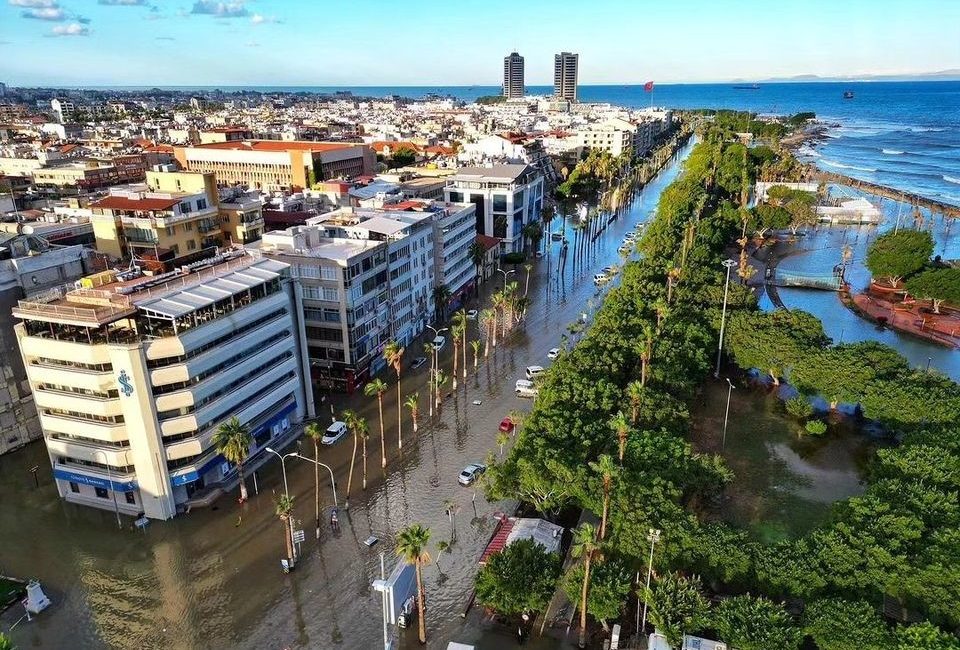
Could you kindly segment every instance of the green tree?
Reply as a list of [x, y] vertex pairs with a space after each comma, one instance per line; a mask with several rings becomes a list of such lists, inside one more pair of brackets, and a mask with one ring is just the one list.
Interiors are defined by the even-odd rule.
[[883, 620], [869, 603], [862, 601], [849, 601], [837, 598], [829, 598], [814, 601], [808, 605], [804, 615], [804, 632], [813, 638], [820, 650], [886, 650], [891, 647], [891, 637], [890, 632]]
[[425, 620], [425, 595], [422, 576], [422, 567], [431, 561], [427, 548], [431, 534], [430, 530], [419, 524], [413, 524], [402, 529], [397, 533], [395, 550], [398, 557], [408, 564], [414, 565], [416, 574], [419, 639], [421, 644], [426, 643]]
[[800, 420], [804, 420], [812, 415], [814, 410], [808, 399], [802, 395], [796, 395], [785, 402], [786, 411], [792, 416]]
[[709, 605], [704, 596], [699, 576], [688, 578], [676, 573], [664, 573], [657, 578], [643, 597], [649, 609], [649, 618], [657, 630], [664, 635], [671, 646], [677, 646], [681, 643], [683, 634], [705, 627], [708, 621]]
[[586, 628], [588, 608], [588, 596], [590, 581], [591, 562], [599, 549], [595, 527], [589, 523], [581, 523], [574, 531], [571, 552], [575, 558], [581, 558], [582, 574], [582, 579], [580, 591], [580, 625], [578, 641], [579, 648], [586, 648]]
[[713, 611], [713, 626], [718, 632], [722, 640], [738, 650], [769, 650], [773, 648], [785, 650], [797, 650], [803, 635], [801, 629], [795, 626], [789, 614], [778, 604], [763, 597], [754, 597], [748, 594], [724, 599]]
[[291, 532], [290, 519], [292, 515], [293, 505], [293, 497], [285, 495], [279, 495], [275, 505], [275, 512], [283, 526], [286, 552], [288, 560], [292, 566], [294, 555], [293, 544], [291, 536]]
[[385, 345], [383, 353], [384, 358], [388, 365], [395, 371], [397, 379], [397, 407], [398, 429], [398, 450], [402, 448], [402, 408], [403, 400], [401, 394], [401, 374], [402, 358], [405, 350], [396, 340], [391, 340]]
[[253, 439], [247, 425], [241, 423], [237, 417], [232, 417], [231, 419], [219, 425], [212, 438], [213, 445], [216, 449], [227, 461], [236, 465], [239, 479], [240, 498], [241, 502], [247, 500], [247, 492], [243, 475], [243, 465], [249, 455]]
[[385, 443], [385, 433], [383, 417], [382, 398], [383, 393], [387, 390], [387, 384], [377, 377], [364, 386], [364, 394], [367, 396], [377, 396], [379, 419], [381, 438], [381, 464], [382, 468], [386, 468]]
[[960, 650], [960, 640], [955, 636], [945, 632], [928, 622], [922, 622], [908, 626], [898, 626], [895, 633], [895, 650]]
[[410, 409], [413, 432], [416, 433], [418, 429], [419, 399], [419, 392], [415, 392], [408, 396], [404, 403], [404, 405]]
[[544, 610], [555, 590], [561, 562], [558, 555], [547, 551], [532, 539], [522, 539], [511, 543], [499, 552], [492, 555], [478, 573], [476, 580], [476, 598], [481, 604], [505, 615], [512, 616], [527, 612], [538, 612]]
[[12, 639], [4, 633], [0, 633], [0, 650], [16, 650], [16, 646], [14, 646]]
[[928, 262], [933, 252], [933, 239], [929, 232], [907, 229], [903, 229], [893, 232], [888, 232], [878, 237], [869, 247], [865, 264], [875, 278], [885, 279], [892, 286], [896, 286], [901, 279], [922, 269]]
[[603, 454], [598, 457], [597, 462], [589, 462], [589, 468], [601, 476], [603, 491], [603, 503], [600, 528], [599, 529], [599, 539], [602, 543], [606, 536], [607, 520], [610, 503], [610, 495], [614, 480], [618, 473], [618, 466], [608, 454]]
[[406, 166], [412, 164], [416, 161], [416, 152], [409, 147], [402, 146], [393, 152], [390, 159], [391, 167], [397, 168]]
[[931, 300], [935, 313], [940, 313], [940, 306], [945, 302], [955, 306], [960, 305], [960, 268], [934, 268], [923, 272], [909, 278], [905, 284], [908, 293], [917, 298]]
[[315, 522], [316, 528], [316, 536], [319, 541], [320, 535], [320, 491], [319, 460], [319, 446], [326, 431], [316, 422], [312, 422], [306, 426], [304, 430], [307, 437], [311, 439], [314, 448], [315, 500], [315, 506], [316, 518]]
[[352, 480], [360, 434], [361, 422], [364, 422], [363, 426], [365, 426], [365, 422], [357, 413], [352, 410], [345, 410], [342, 417], [345, 424], [352, 434], [353, 438], [353, 446], [349, 468], [345, 502], [345, 509], [349, 509], [349, 501], [352, 485]]
[[727, 344], [738, 365], [744, 369], [755, 368], [767, 371], [775, 383], [805, 356], [823, 348], [829, 341], [819, 320], [807, 312], [783, 309], [770, 312], [738, 312], [732, 315], [729, 321]]
[[[613, 558], [593, 564], [591, 568], [590, 587], [587, 602], [587, 612], [602, 624], [604, 630], [609, 630], [608, 621], [619, 618], [623, 611], [624, 604], [630, 594], [633, 578], [633, 571], [623, 558]], [[562, 588], [570, 600], [575, 602], [579, 598], [585, 571], [583, 564], [577, 564], [569, 571], [562, 584]]]

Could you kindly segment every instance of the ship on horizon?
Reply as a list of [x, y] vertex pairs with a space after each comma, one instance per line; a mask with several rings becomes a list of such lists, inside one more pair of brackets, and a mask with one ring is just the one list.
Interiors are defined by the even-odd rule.
[[735, 84], [731, 87], [738, 90], [756, 90], [760, 89], [760, 85], [757, 83], [750, 84]]

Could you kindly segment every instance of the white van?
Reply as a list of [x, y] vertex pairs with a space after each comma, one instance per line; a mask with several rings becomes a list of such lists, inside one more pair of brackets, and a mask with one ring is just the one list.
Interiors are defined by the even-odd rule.
[[336, 442], [347, 433], [347, 427], [344, 421], [335, 421], [326, 429], [325, 433], [321, 439], [321, 444], [328, 445], [333, 444]]
[[525, 375], [528, 380], [532, 380], [546, 371], [542, 366], [536, 365], [526, 367], [525, 371]]
[[515, 388], [515, 392], [518, 397], [534, 397], [537, 395], [538, 391], [533, 382], [528, 380], [521, 379], [516, 381]]

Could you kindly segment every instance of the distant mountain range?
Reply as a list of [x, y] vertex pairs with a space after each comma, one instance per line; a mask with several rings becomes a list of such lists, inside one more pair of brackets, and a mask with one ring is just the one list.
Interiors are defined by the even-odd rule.
[[960, 80], [960, 69], [955, 68], [932, 72], [899, 74], [876, 74], [841, 76], [822, 76], [811, 74], [806, 74], [787, 77], [775, 77], [757, 80], [734, 79], [732, 83], [778, 83], [801, 82], [845, 82], [868, 81], [937, 81]]

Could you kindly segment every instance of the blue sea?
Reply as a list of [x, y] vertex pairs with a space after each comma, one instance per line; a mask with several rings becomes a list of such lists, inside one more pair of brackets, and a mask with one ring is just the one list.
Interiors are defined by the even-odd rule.
[[[675, 108], [722, 108], [780, 114], [812, 110], [820, 120], [839, 125], [829, 131], [824, 142], [812, 148], [803, 148], [802, 153], [822, 168], [913, 192], [960, 206], [960, 81], [926, 81], [922, 82], [853, 82], [761, 83], [756, 90], [738, 89], [732, 84], [657, 84], [651, 94], [638, 85], [583, 85], [578, 88], [580, 101], [603, 102], [630, 107], [654, 105]], [[499, 86], [420, 86], [416, 87], [220, 87], [222, 91], [251, 90], [266, 92], [307, 92], [330, 93], [339, 90], [348, 90], [359, 96], [378, 97], [397, 95], [416, 98], [431, 94], [447, 95], [470, 101], [481, 95], [500, 94]], [[551, 95], [552, 86], [527, 86], [528, 94]], [[207, 87], [177, 87], [178, 90], [214, 90]], [[854, 99], [842, 99], [845, 91], [853, 91]]]

